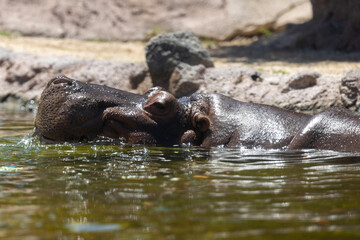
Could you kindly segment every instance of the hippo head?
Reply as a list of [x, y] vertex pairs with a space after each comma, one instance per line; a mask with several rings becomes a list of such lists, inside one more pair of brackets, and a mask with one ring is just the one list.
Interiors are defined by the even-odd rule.
[[131, 144], [154, 145], [169, 146], [186, 143], [193, 142], [196, 137], [195, 131], [191, 130], [186, 115], [188, 103], [188, 98], [178, 100], [170, 93], [160, 88], [152, 88], [146, 94], [142, 95], [135, 94], [100, 85], [86, 83], [74, 80], [64, 76], [60, 76], [51, 80], [47, 85], [41, 96], [35, 122], [36, 131], [43, 141], [54, 142], [90, 140], [95, 139], [99, 136], [104, 136], [116, 139], [121, 139], [125, 142]]

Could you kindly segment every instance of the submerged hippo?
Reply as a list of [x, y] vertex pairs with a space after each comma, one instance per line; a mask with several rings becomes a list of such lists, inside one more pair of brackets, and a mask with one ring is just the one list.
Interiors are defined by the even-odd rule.
[[232, 147], [238, 146], [249, 147], [258, 147], [268, 149], [278, 148], [287, 149], [301, 149], [308, 148], [360, 152], [360, 116], [345, 109], [330, 109], [313, 116], [294, 112], [266, 105], [240, 102], [219, 94], [195, 94], [177, 99], [173, 95], [161, 88], [153, 88], [143, 95], [135, 94], [103, 86], [81, 82], [62, 76], [50, 80], [41, 96], [35, 122], [36, 130], [42, 141], [47, 142], [78, 141], [95, 139], [100, 136], [105, 136], [116, 139], [123, 139], [126, 143], [147, 145], [168, 146], [187, 144], [205, 147], [221, 146]]

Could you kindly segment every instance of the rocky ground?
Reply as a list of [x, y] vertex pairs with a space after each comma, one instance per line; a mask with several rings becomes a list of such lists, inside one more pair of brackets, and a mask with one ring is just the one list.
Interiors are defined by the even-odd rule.
[[[253, 46], [254, 39], [239, 39], [231, 42], [218, 42], [206, 41], [202, 43], [210, 54], [215, 66], [201, 73], [198, 92], [219, 92], [239, 100], [270, 104], [295, 110], [310, 111], [317, 111], [330, 106], [344, 106], [356, 108], [357, 100], [357, 92], [352, 91], [353, 78], [344, 73], [351, 69], [360, 68], [360, 54], [352, 53], [342, 53], [325, 51], [317, 52], [308, 50], [294, 51], [277, 51], [269, 49], [263, 49]], [[145, 42], [107, 42], [34, 38], [7, 36], [1, 36], [0, 41], [0, 60], [0, 80], [2, 87], [0, 98], [3, 103], [16, 102], [32, 108], [32, 99], [36, 102], [47, 81], [56, 75], [63, 74], [79, 80], [106, 85], [133, 92], [142, 93], [152, 85], [145, 59]], [[345, 80], [351, 84], [346, 86]]]
[[311, 18], [311, 5], [309, 0], [219, 0], [171, 0], [167, 1], [159, 0], [98, 0], [94, 1], [82, 0], [63, 0], [59, 1], [53, 0], [1, 0], [0, 29], [7, 33], [14, 33], [26, 36], [41, 36], [57, 38], [66, 38], [127, 41], [148, 40], [150, 36], [163, 32], [190, 30], [200, 37], [219, 40], [229, 40], [239, 35], [250, 36], [271, 31], [280, 31], [287, 23], [298, 23], [306, 21]]

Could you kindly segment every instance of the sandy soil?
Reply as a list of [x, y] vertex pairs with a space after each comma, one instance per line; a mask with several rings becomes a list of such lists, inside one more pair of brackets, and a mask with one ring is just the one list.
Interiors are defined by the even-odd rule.
[[[277, 51], [260, 49], [251, 45], [255, 39], [241, 39], [230, 42], [204, 42], [204, 44], [209, 51], [214, 61], [216, 66], [227, 65], [243, 65], [255, 68], [268, 73], [291, 74], [303, 70], [315, 70], [322, 74], [337, 76], [341, 76], [344, 71], [355, 68], [360, 68], [360, 53], [349, 53], [305, 51]], [[72, 56], [85, 59], [103, 59], [124, 62], [141, 62], [145, 61], [144, 47], [146, 43], [140, 42], [80, 41], [81, 40], [19, 37], [13, 36], [0, 36], [0, 46], [6, 47], [15, 51], [27, 52], [38, 55], [55, 56]]]
[[85, 41], [70, 39], [55, 39], [49, 38], [27, 37], [10, 37], [0, 36], [0, 46], [11, 49], [15, 51], [26, 52], [37, 55], [54, 56], [71, 56], [86, 59], [103, 59], [124, 62], [141, 62], [145, 61], [144, 47], [146, 43], [140, 42], [126, 42], [94, 41]]

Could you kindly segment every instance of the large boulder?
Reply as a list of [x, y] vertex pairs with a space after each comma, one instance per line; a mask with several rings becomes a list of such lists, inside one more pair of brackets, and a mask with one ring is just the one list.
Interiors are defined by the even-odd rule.
[[311, 6], [309, 0], [210, 0], [206, 1], [200, 0], [173, 0], [169, 1], [157, 0], [98, 0], [94, 1], [82, 0], [58, 0], [0, 0], [0, 7], [1, 11], [0, 18], [0, 30], [30, 36], [60, 37], [86, 39], [107, 39], [127, 41], [132, 40], [146, 40], [150, 35], [164, 31], [180, 31], [189, 30], [201, 37], [220, 40], [228, 40], [240, 35], [257, 35], [267, 30], [276, 31], [283, 28], [286, 24], [303, 22], [311, 18]]
[[198, 88], [190, 82], [196, 78], [192, 76], [198, 71], [206, 67], [213, 67], [214, 65], [207, 51], [204, 49], [199, 40], [192, 32], [178, 32], [173, 33], [161, 34], [151, 39], [146, 46], [145, 53], [146, 51], [146, 60], [154, 86], [160, 86], [170, 90], [173, 93], [178, 96], [175, 89], [184, 88], [185, 87], [184, 82], [188, 82], [187, 86], [192, 85], [191, 90], [184, 92], [188, 94], [195, 92]]
[[[220, 93], [241, 101], [265, 104], [276, 106], [292, 110], [303, 111], [312, 113], [320, 111], [332, 106], [343, 106], [340, 97], [339, 87], [341, 83], [340, 78], [325, 75], [321, 75], [314, 72], [300, 72], [292, 75], [284, 74], [278, 74], [274, 75], [261, 72], [257, 70], [245, 67], [229, 66], [216, 67], [218, 68], [207, 69], [203, 76], [204, 84], [199, 88], [198, 92]], [[307, 84], [300, 84], [301, 87], [292, 87], [293, 82], [303, 80]], [[307, 80], [312, 76], [317, 80], [311, 81]]]

